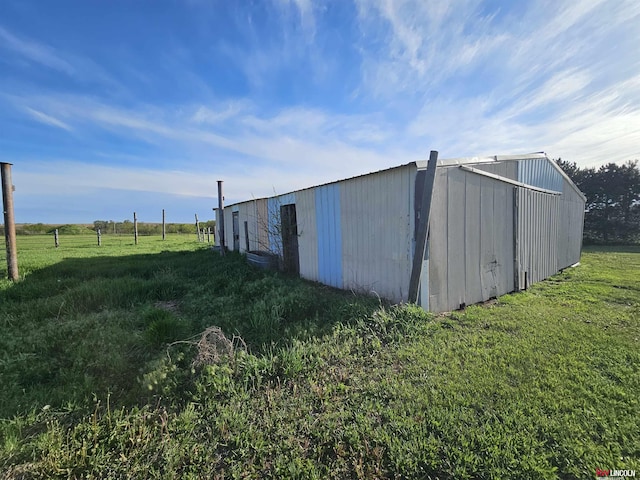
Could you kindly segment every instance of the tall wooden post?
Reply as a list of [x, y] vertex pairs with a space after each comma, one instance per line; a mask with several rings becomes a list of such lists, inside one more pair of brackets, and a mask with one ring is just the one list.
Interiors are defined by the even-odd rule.
[[438, 155], [438, 151], [431, 151], [425, 175], [422, 197], [420, 204], [420, 216], [417, 228], [415, 248], [408, 293], [408, 303], [416, 303], [418, 299], [418, 292], [429, 230], [431, 204], [436, 173]]
[[162, 240], [165, 240], [166, 238], [166, 228], [165, 213], [165, 209], [162, 209]]
[[59, 246], [59, 231], [60, 230], [56, 229], [54, 231], [54, 242], [55, 248], [58, 248]]
[[135, 211], [134, 214], [134, 241], [135, 245], [138, 245], [138, 228], [137, 215]]
[[11, 175], [11, 163], [0, 163], [2, 187], [2, 191], [4, 218], [5, 236], [8, 279], [16, 282], [19, 278], [15, 224], [14, 210], [13, 203], [13, 185]]
[[97, 238], [98, 246], [101, 246], [101, 230], [99, 227], [97, 230]]
[[219, 222], [220, 251], [223, 256], [225, 255], [225, 242], [224, 219], [224, 210], [222, 190], [222, 185], [223, 181], [217, 181], [218, 191], [218, 215], [216, 221]]
[[199, 223], [198, 216], [199, 215], [195, 214], [195, 224], [196, 228], [197, 238], [200, 243], [201, 240], [200, 227]]
[[210, 243], [211, 229], [209, 226], [207, 229], [207, 243]]

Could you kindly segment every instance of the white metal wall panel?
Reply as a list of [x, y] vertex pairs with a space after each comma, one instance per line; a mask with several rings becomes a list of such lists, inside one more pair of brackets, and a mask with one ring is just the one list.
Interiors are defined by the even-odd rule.
[[465, 204], [465, 263], [466, 267], [465, 286], [465, 303], [470, 304], [481, 302], [484, 298], [480, 280], [481, 276], [480, 263], [479, 261], [481, 248], [481, 195], [484, 178], [478, 175], [466, 175]]
[[225, 244], [227, 249], [232, 250], [233, 248], [233, 218], [234, 206], [230, 206], [232, 207], [225, 208]]
[[[469, 304], [499, 296], [514, 290], [513, 189], [512, 185], [482, 176], [480, 183], [480, 223], [479, 227], [480, 259], [479, 265], [481, 300], [468, 296], [466, 303]], [[467, 227], [472, 229], [475, 216], [467, 214]], [[475, 260], [469, 256], [467, 260], [469, 265]], [[468, 181], [473, 174], [467, 174]]]
[[[240, 203], [232, 205], [224, 209], [225, 227], [225, 245], [230, 251], [233, 247], [233, 213], [238, 211], [239, 231], [239, 242], [240, 252], [246, 252], [246, 236], [243, 222], [247, 222], [249, 238], [249, 250], [269, 250], [269, 239], [267, 233], [267, 199], [259, 199]], [[216, 241], [219, 246], [219, 212], [216, 208], [216, 229], [218, 233]]]
[[429, 243], [429, 310], [438, 312], [452, 310], [510, 292], [514, 289], [513, 206], [512, 185], [454, 167], [438, 168], [432, 210]]
[[511, 292], [515, 289], [514, 278], [515, 253], [514, 240], [514, 222], [513, 209], [514, 205], [513, 188], [509, 185], [494, 185], [494, 213], [493, 222], [496, 257], [497, 261], [495, 268], [497, 292], [497, 296]]
[[315, 198], [314, 188], [296, 192], [296, 212], [298, 228], [299, 264], [301, 277], [311, 280], [318, 280], [318, 235], [316, 223]]
[[466, 173], [457, 168], [447, 170], [447, 202], [448, 206], [447, 213], [448, 246], [447, 265], [448, 272], [447, 283], [448, 310], [456, 308], [465, 303], [466, 276], [465, 267], [465, 216]]
[[251, 202], [252, 206], [250, 210], [249, 222], [250, 236], [250, 249], [256, 251], [269, 251], [268, 224], [267, 217], [268, 219], [267, 200], [265, 199], [259, 199]]
[[448, 276], [448, 240], [449, 236], [448, 227], [448, 203], [447, 180], [447, 168], [437, 168], [431, 207], [428, 245], [429, 253], [429, 300], [428, 304], [431, 311], [438, 312], [448, 311], [449, 307], [447, 292]]
[[370, 293], [374, 292], [384, 298], [397, 302], [407, 300], [412, 261], [413, 219], [413, 205], [415, 166], [408, 165], [340, 182], [341, 229], [342, 235], [342, 264], [343, 288]]
[[246, 245], [247, 237], [245, 232], [244, 223], [247, 222], [247, 227], [249, 227], [249, 219], [251, 207], [251, 202], [245, 202], [238, 205], [239, 225], [239, 251], [242, 253], [246, 253], [247, 250]]
[[[494, 193], [491, 187], [497, 183], [490, 183], [489, 185], [481, 184], [480, 215], [479, 230], [480, 252], [479, 264], [480, 268], [480, 283], [483, 301], [497, 295], [496, 266], [495, 238], [494, 217], [495, 213], [493, 207]], [[510, 221], [509, 217], [502, 219], [505, 223]]]

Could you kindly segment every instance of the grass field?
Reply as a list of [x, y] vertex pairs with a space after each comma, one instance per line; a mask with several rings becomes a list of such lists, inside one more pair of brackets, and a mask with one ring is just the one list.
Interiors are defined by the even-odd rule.
[[[235, 255], [221, 258], [193, 237], [141, 238], [137, 247], [131, 239], [98, 248], [93, 237], [77, 245], [54, 248], [33, 237], [19, 237], [21, 282], [0, 281], [0, 472], [7, 478], [452, 478], [594, 479], [596, 469], [640, 469], [640, 248], [587, 250], [580, 265], [520, 293], [447, 315], [433, 316], [413, 306], [394, 306], [273, 273], [253, 270]], [[218, 325], [234, 343], [217, 343], [218, 361], [209, 365], [193, 365], [199, 332]]]

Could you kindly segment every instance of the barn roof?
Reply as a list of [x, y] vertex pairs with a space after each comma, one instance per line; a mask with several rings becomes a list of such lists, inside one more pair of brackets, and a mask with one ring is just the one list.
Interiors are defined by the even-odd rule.
[[[579, 195], [583, 200], [587, 200], [584, 195], [562, 169], [543, 152], [535, 152], [526, 154], [510, 155], [479, 156], [471, 157], [462, 157], [446, 159], [438, 159], [438, 167], [461, 166], [467, 166], [477, 164], [488, 164], [506, 161], [522, 161], [546, 159]], [[392, 170], [410, 165], [415, 164], [418, 170], [426, 169], [428, 160], [420, 160], [359, 175], [299, 189], [288, 193], [293, 193], [310, 189], [325, 185], [329, 185], [373, 174]], [[273, 197], [261, 197], [243, 201], [228, 205], [228, 207], [239, 204], [257, 200], [262, 200]], [[551, 192], [555, 194], [561, 192]]]

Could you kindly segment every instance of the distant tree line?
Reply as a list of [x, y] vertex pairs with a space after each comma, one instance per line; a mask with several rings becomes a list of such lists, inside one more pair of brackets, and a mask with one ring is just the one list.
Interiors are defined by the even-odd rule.
[[[92, 230], [97, 231], [99, 228], [103, 234], [133, 234], [134, 230], [134, 223], [130, 220], [126, 219], [121, 222], [115, 222], [112, 220], [96, 220], [93, 224]], [[166, 233], [195, 234], [195, 223], [166, 223]], [[138, 233], [141, 235], [161, 235], [162, 231], [162, 223], [148, 223], [138, 222]], [[209, 221], [200, 222], [200, 227], [205, 229], [210, 228], [214, 231], [215, 223], [214, 219]]]
[[[40, 223], [32, 224], [16, 224], [16, 235], [36, 235], [53, 234], [57, 228], [60, 235], [74, 235], [91, 234], [96, 232], [99, 228], [102, 234], [134, 234], [134, 223], [127, 219], [121, 222], [98, 220], [94, 221], [93, 224], [65, 224], [61, 225]], [[182, 234], [195, 234], [195, 223], [166, 223], [166, 233], [169, 234], [177, 233]], [[150, 223], [138, 222], [138, 231], [139, 235], [161, 235], [162, 231], [162, 223]], [[214, 219], [209, 221], [200, 222], [200, 228], [205, 229], [210, 228], [214, 231], [215, 223]], [[0, 235], [4, 235], [4, 225], [0, 225]]]
[[614, 244], [633, 244], [640, 243], [640, 169], [637, 161], [628, 161], [622, 165], [610, 163], [597, 168], [579, 168], [575, 162], [568, 162], [558, 158], [557, 163], [585, 195], [587, 199], [585, 209], [584, 239], [585, 243]]

